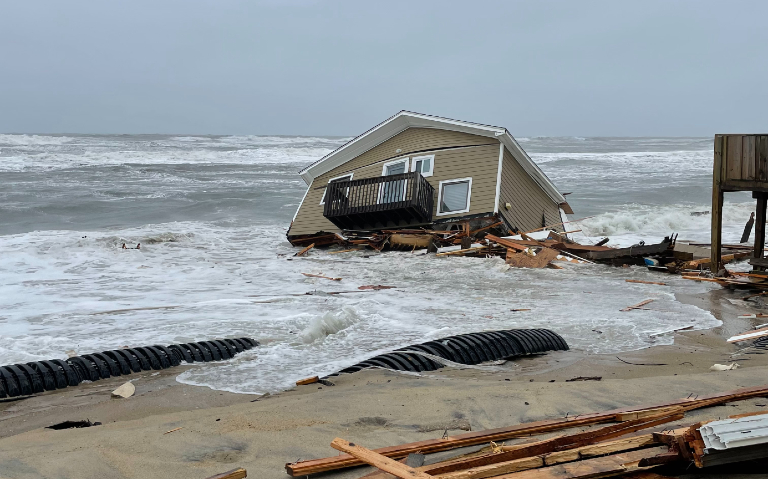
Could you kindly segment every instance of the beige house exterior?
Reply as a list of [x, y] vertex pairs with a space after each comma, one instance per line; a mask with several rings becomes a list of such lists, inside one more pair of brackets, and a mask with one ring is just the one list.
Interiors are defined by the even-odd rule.
[[329, 182], [382, 177], [394, 173], [418, 171], [434, 189], [432, 224], [498, 215], [511, 231], [524, 231], [564, 222], [563, 212], [572, 213], [564, 197], [505, 129], [405, 111], [402, 111], [300, 171], [308, 188], [287, 233], [288, 239], [324, 233], [339, 232], [339, 228], [324, 216], [325, 194]]

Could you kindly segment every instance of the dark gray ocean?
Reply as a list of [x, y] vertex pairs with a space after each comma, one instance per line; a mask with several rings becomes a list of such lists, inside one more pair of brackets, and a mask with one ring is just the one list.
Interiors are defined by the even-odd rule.
[[[616, 352], [671, 342], [671, 335], [650, 335], [683, 326], [706, 328], [720, 324], [709, 312], [676, 301], [676, 294], [702, 292], [712, 287], [665, 276], [669, 288], [625, 283], [624, 278], [651, 279], [658, 277], [642, 268], [620, 269], [567, 263], [565, 270], [511, 270], [500, 259], [444, 258], [407, 253], [372, 254], [313, 252], [307, 258], [295, 259], [284, 235], [306, 188], [297, 171], [347, 141], [342, 138], [125, 135], [93, 136], [0, 135], [0, 364], [64, 357], [68, 350], [86, 353], [129, 345], [166, 344], [224, 337], [254, 337], [264, 345], [223, 364], [202, 364], [180, 375], [180, 381], [238, 392], [259, 393], [287, 388], [298, 378], [332, 372], [381, 351], [444, 336], [486, 329], [545, 326], [562, 334], [574, 349], [595, 352]], [[518, 138], [521, 145], [567, 197], [581, 223], [577, 239], [588, 243], [608, 235], [616, 246], [655, 241], [675, 231], [681, 240], [709, 242], [709, 216], [690, 213], [710, 211], [712, 138]], [[753, 205], [747, 195], [732, 195], [725, 208], [725, 241], [737, 241]], [[393, 285], [395, 289], [362, 294], [322, 295], [330, 291], [350, 291], [367, 284]], [[656, 310], [619, 311], [622, 307], [655, 297]], [[340, 282], [304, 277], [302, 271], [344, 278]]]

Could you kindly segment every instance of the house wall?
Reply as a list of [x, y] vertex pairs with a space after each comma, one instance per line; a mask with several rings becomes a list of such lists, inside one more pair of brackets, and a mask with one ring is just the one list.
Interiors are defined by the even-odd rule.
[[[433, 218], [440, 219], [490, 212], [494, 209], [499, 150], [499, 141], [493, 138], [446, 130], [426, 128], [409, 128], [379, 145], [346, 163], [318, 177], [313, 181], [289, 231], [289, 236], [311, 234], [321, 231], [333, 232], [339, 230], [323, 216], [323, 207], [320, 203], [329, 179], [353, 173], [353, 179], [358, 179], [381, 176], [384, 163], [398, 158], [435, 154], [433, 176], [426, 178], [435, 189], [435, 203], [437, 208], [437, 197], [440, 180], [473, 177], [470, 201], [470, 212], [436, 217]], [[396, 153], [396, 149], [401, 149], [402, 153]]]
[[[561, 222], [559, 207], [524, 170], [510, 152], [505, 147], [502, 168], [502, 179], [500, 191], [499, 211], [510, 226], [515, 227], [522, 231], [527, 231], [542, 227], [542, 213], [548, 225], [553, 225]], [[551, 228], [563, 232], [562, 225]], [[511, 209], [507, 210], [504, 203], [511, 203]]]

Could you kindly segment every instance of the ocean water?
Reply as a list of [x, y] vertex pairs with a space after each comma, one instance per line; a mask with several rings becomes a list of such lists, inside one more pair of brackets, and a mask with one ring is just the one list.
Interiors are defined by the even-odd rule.
[[[261, 393], [285, 389], [302, 377], [328, 374], [380, 352], [444, 336], [487, 329], [543, 326], [562, 334], [573, 349], [591, 352], [619, 352], [672, 342], [672, 336], [651, 334], [686, 326], [709, 328], [720, 324], [709, 312], [677, 301], [677, 295], [701, 293], [714, 287], [663, 275], [668, 287], [626, 283], [623, 279], [659, 280], [660, 276], [644, 269], [565, 264], [563, 270], [508, 269], [502, 259], [438, 258], [417, 253], [340, 253], [317, 250], [297, 259], [284, 234], [306, 188], [296, 171], [344, 143], [345, 138], [124, 135], [108, 136], [0, 135], [0, 364], [66, 357], [68, 349], [82, 354], [130, 345], [167, 344], [225, 337], [254, 337], [263, 345], [226, 362], [199, 364], [181, 375], [179, 381], [235, 392]], [[690, 213], [710, 211], [712, 140], [705, 138], [519, 138], [521, 144], [570, 201], [582, 231], [574, 235], [582, 242], [594, 242], [607, 235], [615, 246], [657, 241], [675, 231], [681, 240], [709, 242], [709, 216]], [[754, 205], [747, 194], [726, 195], [724, 240], [736, 243]], [[621, 313], [620, 308], [654, 297], [648, 309]], [[358, 285], [387, 284], [396, 289], [360, 293]], [[307, 277], [302, 272], [344, 278], [339, 282]]]

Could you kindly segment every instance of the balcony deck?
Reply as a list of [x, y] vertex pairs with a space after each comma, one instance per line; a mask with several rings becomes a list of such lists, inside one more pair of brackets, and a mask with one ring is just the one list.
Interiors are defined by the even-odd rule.
[[434, 202], [434, 188], [418, 171], [401, 174], [330, 183], [327, 188], [323, 215], [336, 226], [344, 230], [372, 230], [428, 224], [432, 223], [432, 214]]

